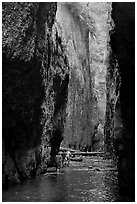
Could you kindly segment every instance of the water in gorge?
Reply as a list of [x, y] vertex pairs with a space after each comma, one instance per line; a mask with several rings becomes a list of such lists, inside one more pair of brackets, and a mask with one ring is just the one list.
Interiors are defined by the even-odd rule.
[[[83, 162], [77, 162], [71, 161], [69, 167], [65, 167], [61, 169], [61, 172], [55, 173], [57, 172], [46, 173], [36, 178], [26, 181], [21, 184], [16, 185], [3, 190], [3, 195], [2, 200], [8, 202], [92, 202], [90, 201], [97, 202], [105, 202], [130, 201], [130, 198], [121, 198], [119, 195], [119, 190], [117, 178], [117, 171], [114, 165], [112, 160], [104, 160], [103, 158], [93, 157], [95, 158], [87, 157], [83, 157]], [[89, 166], [94, 168], [89, 169]]]

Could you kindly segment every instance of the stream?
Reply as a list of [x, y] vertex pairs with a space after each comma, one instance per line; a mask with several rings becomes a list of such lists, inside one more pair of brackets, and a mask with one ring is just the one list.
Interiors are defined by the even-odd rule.
[[[119, 195], [119, 191], [117, 177], [117, 172], [115, 167], [113, 166], [112, 161], [105, 161], [101, 158], [96, 158], [84, 157], [82, 162], [72, 162], [71, 160], [69, 167], [65, 167], [61, 169], [61, 172], [55, 172], [47, 173], [38, 177], [34, 179], [28, 180], [22, 183], [8, 188], [3, 190], [2, 195], [2, 201], [11, 202], [93, 202], [107, 202], [130, 201], [130, 198], [121, 198]], [[93, 168], [89, 169], [88, 167], [92, 165]]]

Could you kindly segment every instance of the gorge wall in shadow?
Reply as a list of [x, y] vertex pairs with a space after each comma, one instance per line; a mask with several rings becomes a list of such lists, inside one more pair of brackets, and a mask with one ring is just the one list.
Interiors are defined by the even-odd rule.
[[[101, 151], [106, 149], [112, 153], [115, 152], [118, 158], [118, 178], [121, 191], [134, 196], [135, 183], [135, 29], [135, 3], [109, 3], [81, 2], [77, 3], [73, 2], [65, 3], [12, 3], [3, 3], [3, 49], [2, 64], [3, 68], [2, 79], [2, 89], [3, 93], [2, 104], [2, 122], [3, 179], [3, 184], [13, 183], [17, 183], [25, 179], [30, 178], [46, 171], [48, 162], [58, 153], [60, 144], [64, 146], [85, 151]], [[114, 21], [115, 28], [112, 27]]]

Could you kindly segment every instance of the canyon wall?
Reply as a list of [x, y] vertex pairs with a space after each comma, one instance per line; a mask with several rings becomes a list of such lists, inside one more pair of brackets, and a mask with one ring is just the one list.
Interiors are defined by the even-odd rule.
[[109, 39], [109, 20], [111, 8], [111, 4], [107, 3], [7, 3], [3, 3], [3, 96], [3, 183], [16, 182], [29, 178], [45, 171], [48, 163], [58, 153], [60, 145], [62, 141], [64, 146], [70, 147], [87, 151], [94, 150], [100, 150], [103, 146], [103, 133], [105, 113], [106, 94], [105, 90], [106, 84], [106, 73], [108, 53], [107, 46]]
[[104, 126], [106, 106], [106, 72], [108, 64], [109, 48], [109, 34], [111, 18], [110, 14], [111, 12], [111, 3], [80, 3], [59, 3], [56, 15], [56, 19], [58, 27], [60, 30], [60, 35], [66, 47], [70, 70], [69, 73], [68, 101], [67, 106], [67, 114], [65, 126], [64, 139], [61, 145], [68, 147], [78, 149], [85, 151], [103, 150], [104, 142]]
[[111, 40], [111, 47], [116, 57], [118, 64], [118, 69], [120, 74], [121, 80], [121, 84], [119, 90], [119, 99], [116, 104], [115, 109], [114, 119], [115, 123], [114, 128], [114, 142], [116, 153], [118, 157], [118, 176], [120, 188], [121, 193], [125, 194], [129, 194], [135, 197], [135, 3], [133, 2], [127, 3], [129, 2], [119, 3], [113, 3], [112, 17], [114, 21], [115, 25], [115, 29], [112, 35]]
[[2, 30], [3, 34], [2, 45], [2, 64], [3, 68], [2, 77], [2, 89], [3, 93], [2, 102], [2, 152], [3, 184], [16, 183], [28, 178], [35, 176], [46, 171], [47, 166], [52, 159], [58, 153], [60, 145], [85, 151], [100, 151], [104, 150], [116, 155], [118, 159], [118, 177], [121, 191], [134, 195], [135, 161], [135, 123], [134, 125], [135, 113], [134, 95], [135, 87], [135, 77], [134, 63], [135, 55], [134, 44], [135, 40], [134, 25], [134, 3], [92, 3], [81, 2], [77, 3], [73, 2], [64, 3], [60, 2], [56, 3], [11, 3], [2, 3], [3, 14]]
[[[3, 53], [2, 64], [3, 68], [2, 77], [3, 94], [2, 103], [2, 121], [3, 119], [2, 128], [2, 145], [3, 157], [2, 155], [3, 181], [4, 184], [19, 182], [27, 178], [30, 178], [45, 171], [47, 167], [47, 163], [50, 158], [50, 150], [48, 147], [50, 136], [44, 133], [48, 122], [47, 118], [49, 111], [51, 116], [53, 111], [51, 101], [53, 100], [52, 93], [47, 101], [46, 95], [49, 94], [52, 85], [48, 73], [50, 69], [50, 58], [52, 54], [50, 50], [51, 44], [51, 31], [56, 11], [56, 3], [3, 3], [2, 7], [3, 9]], [[46, 112], [46, 108], [48, 108], [48, 113]], [[49, 117], [49, 124], [51, 119]]]

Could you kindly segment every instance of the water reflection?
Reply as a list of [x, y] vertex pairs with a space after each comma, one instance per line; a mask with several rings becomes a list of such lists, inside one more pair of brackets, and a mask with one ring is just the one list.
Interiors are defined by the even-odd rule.
[[87, 168], [74, 168], [71, 167], [64, 169], [61, 173], [57, 174], [56, 173], [52, 174], [46, 174], [32, 180], [24, 182], [23, 184], [15, 186], [6, 190], [3, 190], [3, 201], [18, 202], [24, 201], [24, 202], [28, 201], [37, 202], [73, 202], [78, 202], [86, 201], [90, 202], [92, 201], [97, 202], [106, 201], [110, 202], [118, 200], [118, 188], [117, 177], [116, 172], [110, 171], [112, 172], [104, 171], [96, 172], [88, 170]]
[[65, 177], [61, 175], [44, 175], [29, 181], [27, 181], [20, 185], [14, 186], [11, 189], [3, 191], [3, 201], [9, 201], [14, 202], [19, 201], [17, 202], [25, 201], [23, 202], [30, 201], [35, 202], [40, 201], [38, 202], [44, 201], [55, 202], [66, 201], [66, 187], [67, 185], [64, 179], [65, 179]]

